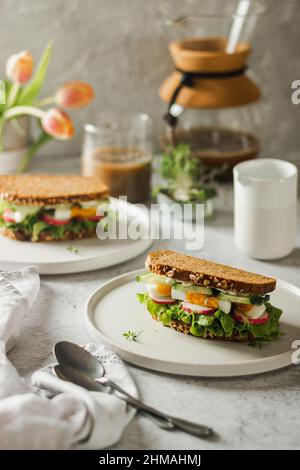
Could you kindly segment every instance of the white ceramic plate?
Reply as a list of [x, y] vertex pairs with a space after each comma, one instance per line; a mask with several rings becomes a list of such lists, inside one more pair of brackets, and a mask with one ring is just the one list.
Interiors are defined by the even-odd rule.
[[[41, 274], [63, 274], [81, 272], [93, 270], [115, 265], [133, 258], [137, 256], [149, 248], [152, 242], [152, 239], [124, 240], [100, 240], [96, 238], [84, 240], [76, 240], [72, 242], [42, 242], [36, 243], [16, 241], [0, 235], [0, 270], [13, 269], [30, 265], [35, 265], [39, 270]], [[148, 227], [148, 222], [147, 215], [138, 207], [125, 201], [119, 201], [111, 198], [112, 205], [118, 208], [120, 218], [126, 217], [130, 219], [136, 216], [141, 226]], [[69, 252], [68, 247], [73, 244], [78, 250], [78, 253]]]
[[[276, 290], [271, 296], [272, 303], [284, 310], [281, 319], [281, 329], [285, 334], [282, 338], [272, 343], [263, 345], [261, 349], [249, 347], [247, 343], [237, 343], [222, 341], [207, 340], [179, 333], [153, 320], [144, 305], [140, 304], [136, 298], [136, 292], [143, 292], [143, 285], [135, 282], [136, 275], [144, 271], [142, 270], [120, 276], [103, 285], [94, 292], [87, 303], [85, 311], [85, 320], [88, 331], [97, 342], [107, 344], [125, 360], [142, 367], [168, 373], [197, 376], [240, 376], [260, 373], [282, 368], [291, 364], [292, 344], [294, 340], [300, 339], [300, 289], [283, 281], [278, 281]], [[129, 330], [142, 331], [137, 342], [130, 341], [123, 337], [123, 333]]]

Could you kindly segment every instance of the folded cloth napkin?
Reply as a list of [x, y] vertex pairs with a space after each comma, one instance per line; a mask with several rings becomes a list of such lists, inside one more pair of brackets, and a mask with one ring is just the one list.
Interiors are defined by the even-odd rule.
[[[8, 359], [6, 354], [15, 344], [19, 336], [21, 324], [37, 296], [39, 289], [39, 274], [33, 266], [19, 271], [0, 273], [0, 449], [98, 449], [112, 445], [119, 440], [125, 427], [135, 414], [134, 410], [127, 407], [126, 402], [120, 399], [117, 395], [99, 392], [89, 392], [78, 386], [61, 380], [55, 376], [51, 366], [35, 372], [32, 377], [30, 383], [25, 383]], [[84, 346], [101, 361], [104, 366], [106, 375], [116, 382], [134, 396], [138, 396], [136, 387], [125, 366], [117, 355], [103, 346], [88, 345]]]

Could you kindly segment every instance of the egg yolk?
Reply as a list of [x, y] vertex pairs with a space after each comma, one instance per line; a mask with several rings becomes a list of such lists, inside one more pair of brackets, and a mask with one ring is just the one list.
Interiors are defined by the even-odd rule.
[[186, 295], [186, 300], [190, 303], [202, 306], [213, 308], [217, 308], [218, 306], [218, 300], [214, 297], [203, 294], [192, 292], [188, 292]]
[[171, 294], [171, 286], [167, 285], [157, 285], [156, 288], [158, 293], [162, 295], [163, 296], [170, 296]]
[[238, 304], [237, 306], [238, 310], [244, 313], [246, 313], [250, 311], [252, 309], [253, 305], [251, 304]]
[[86, 208], [82, 208], [78, 206], [76, 206], [71, 209], [71, 216], [74, 217], [81, 217], [83, 218], [88, 217], [92, 217], [96, 215], [96, 207]]

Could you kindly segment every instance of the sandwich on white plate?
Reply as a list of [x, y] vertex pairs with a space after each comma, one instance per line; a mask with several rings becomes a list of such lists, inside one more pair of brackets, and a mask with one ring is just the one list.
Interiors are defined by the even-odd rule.
[[15, 240], [34, 242], [44, 242], [74, 240], [95, 237], [97, 224], [103, 219], [109, 209], [108, 187], [97, 177], [86, 177], [71, 175], [43, 175], [27, 174], [25, 175], [7, 175], [0, 176], [0, 230], [3, 235]]
[[256, 343], [273, 341], [280, 337], [279, 320], [282, 310], [273, 306], [269, 301], [270, 297], [269, 293], [275, 290], [276, 286], [275, 279], [217, 263], [168, 250], [162, 250], [148, 254], [145, 265], [148, 272], [137, 277], [137, 281], [144, 283], [147, 292], [138, 294], [139, 301], [145, 305], [153, 319], [184, 334], [190, 334], [197, 337], [209, 339]]

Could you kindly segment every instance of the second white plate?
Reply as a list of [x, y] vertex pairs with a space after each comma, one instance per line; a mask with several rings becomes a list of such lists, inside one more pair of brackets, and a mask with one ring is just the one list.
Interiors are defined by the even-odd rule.
[[[131, 259], [146, 251], [152, 243], [152, 239], [144, 239], [140, 238], [136, 240], [126, 239], [114, 239], [100, 240], [96, 238], [83, 240], [76, 240], [73, 242], [41, 242], [35, 243], [12, 240], [0, 235], [0, 270], [16, 269], [20, 267], [31, 265], [35, 265], [39, 270], [40, 274], [61, 274], [74, 273], [93, 270], [115, 265]], [[136, 218], [139, 224], [145, 228], [149, 227], [146, 213], [136, 206], [121, 200], [120, 202], [111, 197], [112, 205], [118, 210], [120, 218], [126, 220]], [[78, 250], [78, 253], [71, 252], [67, 249], [73, 244]]]
[[[271, 297], [272, 303], [284, 310], [281, 320], [281, 329], [285, 336], [272, 343], [263, 345], [261, 349], [249, 347], [247, 343], [238, 343], [208, 340], [181, 334], [153, 320], [147, 311], [145, 306], [140, 304], [136, 298], [136, 293], [143, 291], [143, 286], [136, 283], [135, 279], [137, 274], [144, 271], [138, 271], [120, 276], [110, 281], [95, 291], [87, 302], [85, 314], [86, 325], [89, 332], [96, 341], [108, 345], [120, 355], [124, 360], [143, 367], [163, 372], [186, 375], [201, 376], [239, 376], [255, 374], [282, 368], [292, 364], [292, 342], [300, 338], [300, 289], [282, 281], [278, 281], [276, 290]], [[141, 331], [137, 342], [127, 340], [122, 334], [128, 330]]]

